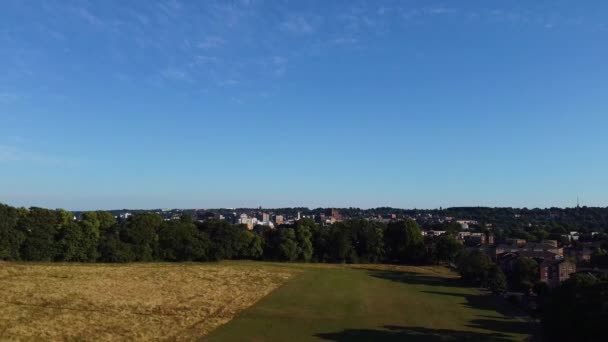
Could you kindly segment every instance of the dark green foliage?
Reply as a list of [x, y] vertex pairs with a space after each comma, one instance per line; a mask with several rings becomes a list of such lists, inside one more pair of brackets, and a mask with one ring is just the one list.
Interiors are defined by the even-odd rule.
[[98, 258], [97, 250], [99, 235], [97, 226], [87, 221], [82, 221], [80, 222], [70, 222], [64, 225], [59, 232], [59, 243], [58, 241], [59, 252], [58, 259], [65, 261], [94, 262]]
[[455, 261], [456, 257], [460, 252], [464, 248], [462, 244], [451, 235], [446, 234], [436, 238], [434, 245], [433, 253], [433, 257], [434, 261], [439, 262], [451, 263]]
[[295, 230], [292, 228], [284, 228], [279, 230], [279, 247], [278, 245], [279, 253], [279, 260], [290, 261], [295, 261], [298, 257], [298, 246], [296, 238]]
[[246, 239], [241, 232], [247, 229], [243, 227], [232, 225], [225, 221], [217, 219], [210, 219], [202, 224], [199, 228], [208, 235], [211, 241], [211, 248], [210, 259], [213, 260], [232, 259], [240, 256], [242, 250], [247, 243]]
[[507, 291], [507, 281], [506, 277], [498, 265], [494, 264], [486, 254], [479, 250], [470, 250], [472, 251], [463, 250], [457, 255], [456, 259], [457, 269], [464, 282], [470, 285], [484, 287], [490, 289], [493, 293], [498, 294], [503, 293]]
[[608, 268], [608, 251], [603, 248], [599, 248], [595, 250], [591, 256], [591, 265], [600, 268]]
[[303, 261], [307, 262], [311, 260], [313, 252], [312, 235], [311, 228], [314, 228], [315, 224], [312, 220], [308, 219], [304, 219], [297, 222], [295, 226], [295, 232], [297, 244], [297, 258], [299, 261]]
[[3, 205], [0, 204], [0, 260], [20, 260], [20, 249], [25, 239], [23, 232], [17, 229], [21, 214], [18, 209]]
[[493, 265], [494, 265], [488, 256], [484, 253], [478, 250], [473, 250], [471, 251], [464, 251], [459, 254], [457, 258], [457, 268], [463, 280], [470, 285], [481, 286], [488, 282], [490, 271]]
[[59, 250], [56, 238], [58, 230], [65, 221], [61, 212], [38, 208], [31, 208], [27, 215], [22, 216], [18, 225], [18, 229], [24, 234], [25, 239], [21, 247], [21, 255], [22, 259], [32, 261], [53, 261], [57, 255]]
[[388, 261], [393, 262], [403, 263], [420, 262], [424, 257], [424, 249], [423, 238], [418, 224], [415, 221], [407, 219], [409, 220], [392, 222], [388, 224], [385, 234], [385, 245]]
[[87, 212], [82, 215], [82, 221], [87, 221], [94, 222], [98, 230], [103, 233], [115, 225], [116, 221], [115, 217], [108, 212], [102, 211], [95, 211], [93, 212]]
[[263, 234], [265, 242], [264, 251], [264, 257], [269, 260], [280, 261], [295, 261], [298, 257], [298, 244], [296, 238], [296, 234], [294, 228], [284, 227], [280, 227], [276, 229], [266, 229]]
[[210, 240], [207, 234], [200, 232], [194, 224], [185, 220], [165, 222], [158, 231], [159, 241], [159, 253], [160, 259], [170, 261], [205, 261], [209, 259]]
[[372, 222], [365, 220], [353, 220], [346, 223], [350, 227], [351, 231], [352, 245], [358, 258], [358, 262], [369, 263], [374, 263], [381, 262], [385, 258], [384, 241], [384, 230], [381, 224]]
[[101, 239], [99, 247], [100, 261], [104, 262], [119, 263], [124, 263], [131, 262], [135, 260], [135, 256], [133, 249], [131, 245], [125, 242], [121, 241], [118, 232], [110, 232], [105, 236]]
[[487, 288], [491, 290], [494, 294], [501, 294], [507, 291], [507, 280], [505, 275], [497, 264], [491, 264], [488, 269], [487, 273], [487, 277], [482, 285]]
[[580, 274], [572, 277], [547, 294], [542, 308], [541, 318], [544, 341], [606, 341], [606, 324], [608, 320], [608, 279], [603, 279], [590, 275]]
[[261, 235], [257, 233], [251, 232], [247, 232], [249, 236], [249, 241], [246, 248], [246, 254], [244, 254], [244, 258], [257, 259], [261, 259], [263, 255], [264, 247], [264, 241]]
[[523, 292], [528, 292], [535, 284], [539, 277], [538, 273], [539, 273], [538, 263], [534, 260], [530, 258], [524, 257], [519, 257], [515, 262], [512, 273], [510, 279], [513, 289]]
[[335, 262], [347, 262], [352, 263], [358, 261], [357, 255], [353, 245], [352, 235], [352, 231], [348, 225], [344, 223], [335, 223], [330, 229], [329, 244], [330, 248], [329, 251], [330, 261]]
[[127, 228], [122, 232], [121, 239], [124, 238], [124, 241], [131, 244], [133, 252], [135, 257], [135, 261], [153, 261], [156, 256], [158, 244], [158, 237], [157, 232], [163, 222], [161, 217], [152, 213], [144, 213], [131, 216], [127, 223]]

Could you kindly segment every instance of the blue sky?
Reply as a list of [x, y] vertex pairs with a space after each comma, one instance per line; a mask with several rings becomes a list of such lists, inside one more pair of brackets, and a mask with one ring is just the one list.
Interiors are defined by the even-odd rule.
[[21, 206], [63, 207], [67, 209], [154, 208], [158, 207], [331, 206], [431, 208], [466, 205], [534, 207], [573, 206], [578, 195], [584, 205], [608, 206], [608, 2], [604, 1], [187, 1], [35, 1], [4, 0], [0, 6], [0, 202]]

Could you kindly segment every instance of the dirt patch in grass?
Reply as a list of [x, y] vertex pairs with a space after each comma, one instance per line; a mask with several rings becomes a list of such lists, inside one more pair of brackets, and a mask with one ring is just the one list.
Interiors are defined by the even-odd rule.
[[40, 264], [25, 264], [1, 263], [0, 268], [0, 340], [29, 340], [33, 339], [56, 340], [76, 339], [103, 340], [197, 339], [232, 319], [236, 313], [250, 306], [269, 293], [295, 274], [295, 270], [258, 267], [251, 265], [199, 264], [144, 264], [122, 265]]

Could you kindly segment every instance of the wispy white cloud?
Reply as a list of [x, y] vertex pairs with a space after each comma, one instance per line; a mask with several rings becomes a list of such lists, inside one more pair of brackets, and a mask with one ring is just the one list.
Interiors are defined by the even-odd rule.
[[285, 74], [287, 66], [288, 59], [286, 57], [282, 56], [274, 56], [271, 58], [271, 62], [273, 67], [273, 72], [275, 76], [282, 76]]
[[294, 33], [301, 34], [310, 34], [315, 32], [320, 24], [321, 20], [321, 16], [312, 16], [296, 15], [292, 14], [284, 21], [280, 25], [282, 30]]
[[206, 37], [201, 41], [197, 44], [197, 47], [203, 49], [208, 49], [217, 48], [225, 44], [225, 40], [222, 38], [218, 36], [210, 36]]
[[183, 70], [171, 67], [161, 71], [161, 77], [167, 80], [178, 81], [188, 81], [191, 79], [189, 73]]
[[218, 57], [205, 55], [198, 55], [194, 56], [193, 61], [190, 65], [193, 66], [216, 64], [220, 63], [220, 59]]
[[358, 39], [353, 37], [336, 37], [338, 38], [331, 39], [331, 43], [337, 45], [343, 45], [356, 44], [358, 41]]
[[16, 102], [20, 100], [21, 98], [21, 96], [15, 93], [5, 92], [4, 93], [0, 93], [0, 104], [6, 104]]
[[167, 1], [160, 1], [156, 3], [156, 6], [165, 16], [170, 17], [176, 17], [181, 11], [183, 7], [183, 4], [177, 0], [169, 0]]
[[457, 12], [457, 9], [443, 6], [437, 6], [433, 7], [425, 8], [424, 11], [429, 14], [434, 15], [453, 14]]
[[52, 155], [51, 155], [25, 150], [22, 149], [16, 146], [6, 145], [0, 145], [0, 163], [28, 163], [50, 165], [72, 165], [76, 163], [72, 160]]
[[238, 85], [242, 83], [238, 80], [234, 79], [225, 79], [227, 80], [222, 80], [218, 81], [218, 85], [221, 87], [233, 87]]
[[[75, 64], [83, 71], [102, 59], [110, 71], [106, 75], [118, 80], [160, 86], [177, 85], [170, 82], [187, 82], [197, 89], [239, 93], [243, 91], [257, 92], [280, 87], [279, 83], [288, 72], [295, 70], [304, 59], [322, 55], [336, 49], [348, 48], [353, 51], [364, 51], [380, 41], [377, 37], [389, 34], [396, 35], [410, 23], [416, 24], [435, 23], [442, 20], [458, 20], [496, 25], [528, 25], [537, 29], [561, 28], [567, 25], [591, 25], [597, 30], [607, 30], [605, 24], [590, 22], [588, 16], [578, 21], [576, 13], [559, 12], [559, 16], [539, 11], [537, 6], [474, 7], [448, 2], [444, 5], [419, 4], [397, 1], [377, 1], [336, 2], [317, 9], [309, 7], [305, 10], [288, 2], [272, 3], [261, 0], [245, 0], [225, 1], [219, 0], [197, 1], [158, 0], [128, 3], [123, 6], [85, 0], [73, 5], [57, 2], [48, 2], [41, 6], [45, 11], [41, 17], [39, 34], [57, 53], [60, 49], [72, 49], [72, 56], [79, 56], [84, 45], [75, 44], [73, 28], [76, 24], [83, 37], [97, 41], [94, 47], [96, 59], [75, 59], [50, 71], [40, 52], [49, 47], [42, 44], [28, 44], [19, 38], [21, 28], [0, 25], [0, 43], [8, 47], [0, 52], [0, 59], [8, 60], [9, 67], [0, 76], [14, 84], [42, 71], [60, 80], [65, 77], [65, 70]], [[0, 92], [0, 105], [24, 100], [14, 94]], [[59, 18], [70, 20], [67, 26]]]
[[100, 26], [104, 26], [104, 22], [97, 16], [92, 13], [91, 12], [88, 8], [82, 7], [78, 7], [74, 9], [74, 10], [79, 17], [90, 24], [90, 25], [100, 27]]

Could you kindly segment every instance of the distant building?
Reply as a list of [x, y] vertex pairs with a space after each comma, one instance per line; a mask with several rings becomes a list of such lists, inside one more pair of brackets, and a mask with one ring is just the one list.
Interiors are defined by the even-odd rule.
[[569, 257], [575, 258], [578, 263], [591, 261], [590, 260], [593, 253], [593, 250], [587, 246], [579, 246], [575, 248], [567, 248], [565, 252]]
[[572, 241], [578, 241], [580, 236], [578, 232], [574, 231], [573, 231], [568, 234], [561, 235], [561, 237], [566, 239], [571, 242]]
[[247, 226], [247, 229], [252, 230], [255, 225], [257, 225], [258, 221], [258, 219], [254, 217], [250, 218], [247, 214], [241, 214], [239, 220], [238, 219], [238, 224], [242, 224]]
[[570, 278], [571, 275], [576, 272], [576, 265], [573, 263], [566, 260], [546, 260], [541, 263], [539, 267], [540, 271], [540, 281], [547, 283], [551, 287], [556, 287], [562, 282]]
[[552, 243], [527, 243], [521, 244], [521, 242], [526, 240], [516, 240], [518, 241], [513, 241], [509, 244], [499, 244], [493, 249], [493, 253], [492, 257], [496, 258], [500, 255], [507, 252], [514, 253], [525, 254], [526, 256], [531, 255], [541, 255], [547, 252], [563, 257], [563, 248], [554, 246]]
[[558, 247], [558, 243], [557, 240], [542, 240], [541, 243], [549, 245], [556, 247]]
[[443, 235], [447, 233], [446, 231], [442, 231], [430, 230], [428, 231], [422, 231], [422, 235], [425, 236], [439, 236]]
[[525, 239], [521, 239], [509, 238], [510, 239], [506, 239], [506, 244], [512, 246], [519, 247], [523, 247], [525, 246], [527, 242]]
[[342, 219], [342, 217], [340, 213], [337, 209], [331, 209], [331, 218], [332, 218], [338, 221]]
[[284, 219], [282, 215], [276, 215], [275, 218], [275, 224], [278, 225], [282, 224]]
[[265, 222], [270, 222], [270, 215], [267, 213], [262, 213], [262, 221]]
[[457, 220], [456, 222], [461, 225], [461, 228], [465, 230], [468, 230], [470, 227], [470, 225], [477, 225], [478, 223], [477, 221], [471, 220]]
[[458, 232], [456, 236], [457, 240], [461, 241], [468, 246], [489, 245], [494, 245], [494, 235], [491, 233], [477, 233], [466, 231], [461, 231], [463, 232]]
[[563, 260], [563, 257], [554, 253], [548, 252], [544, 252], [520, 251], [518, 252], [505, 252], [497, 255], [496, 260], [497, 263], [504, 273], [507, 274], [511, 273], [514, 269], [515, 262], [522, 257], [529, 258], [535, 260], [539, 265], [545, 261], [556, 261]]

